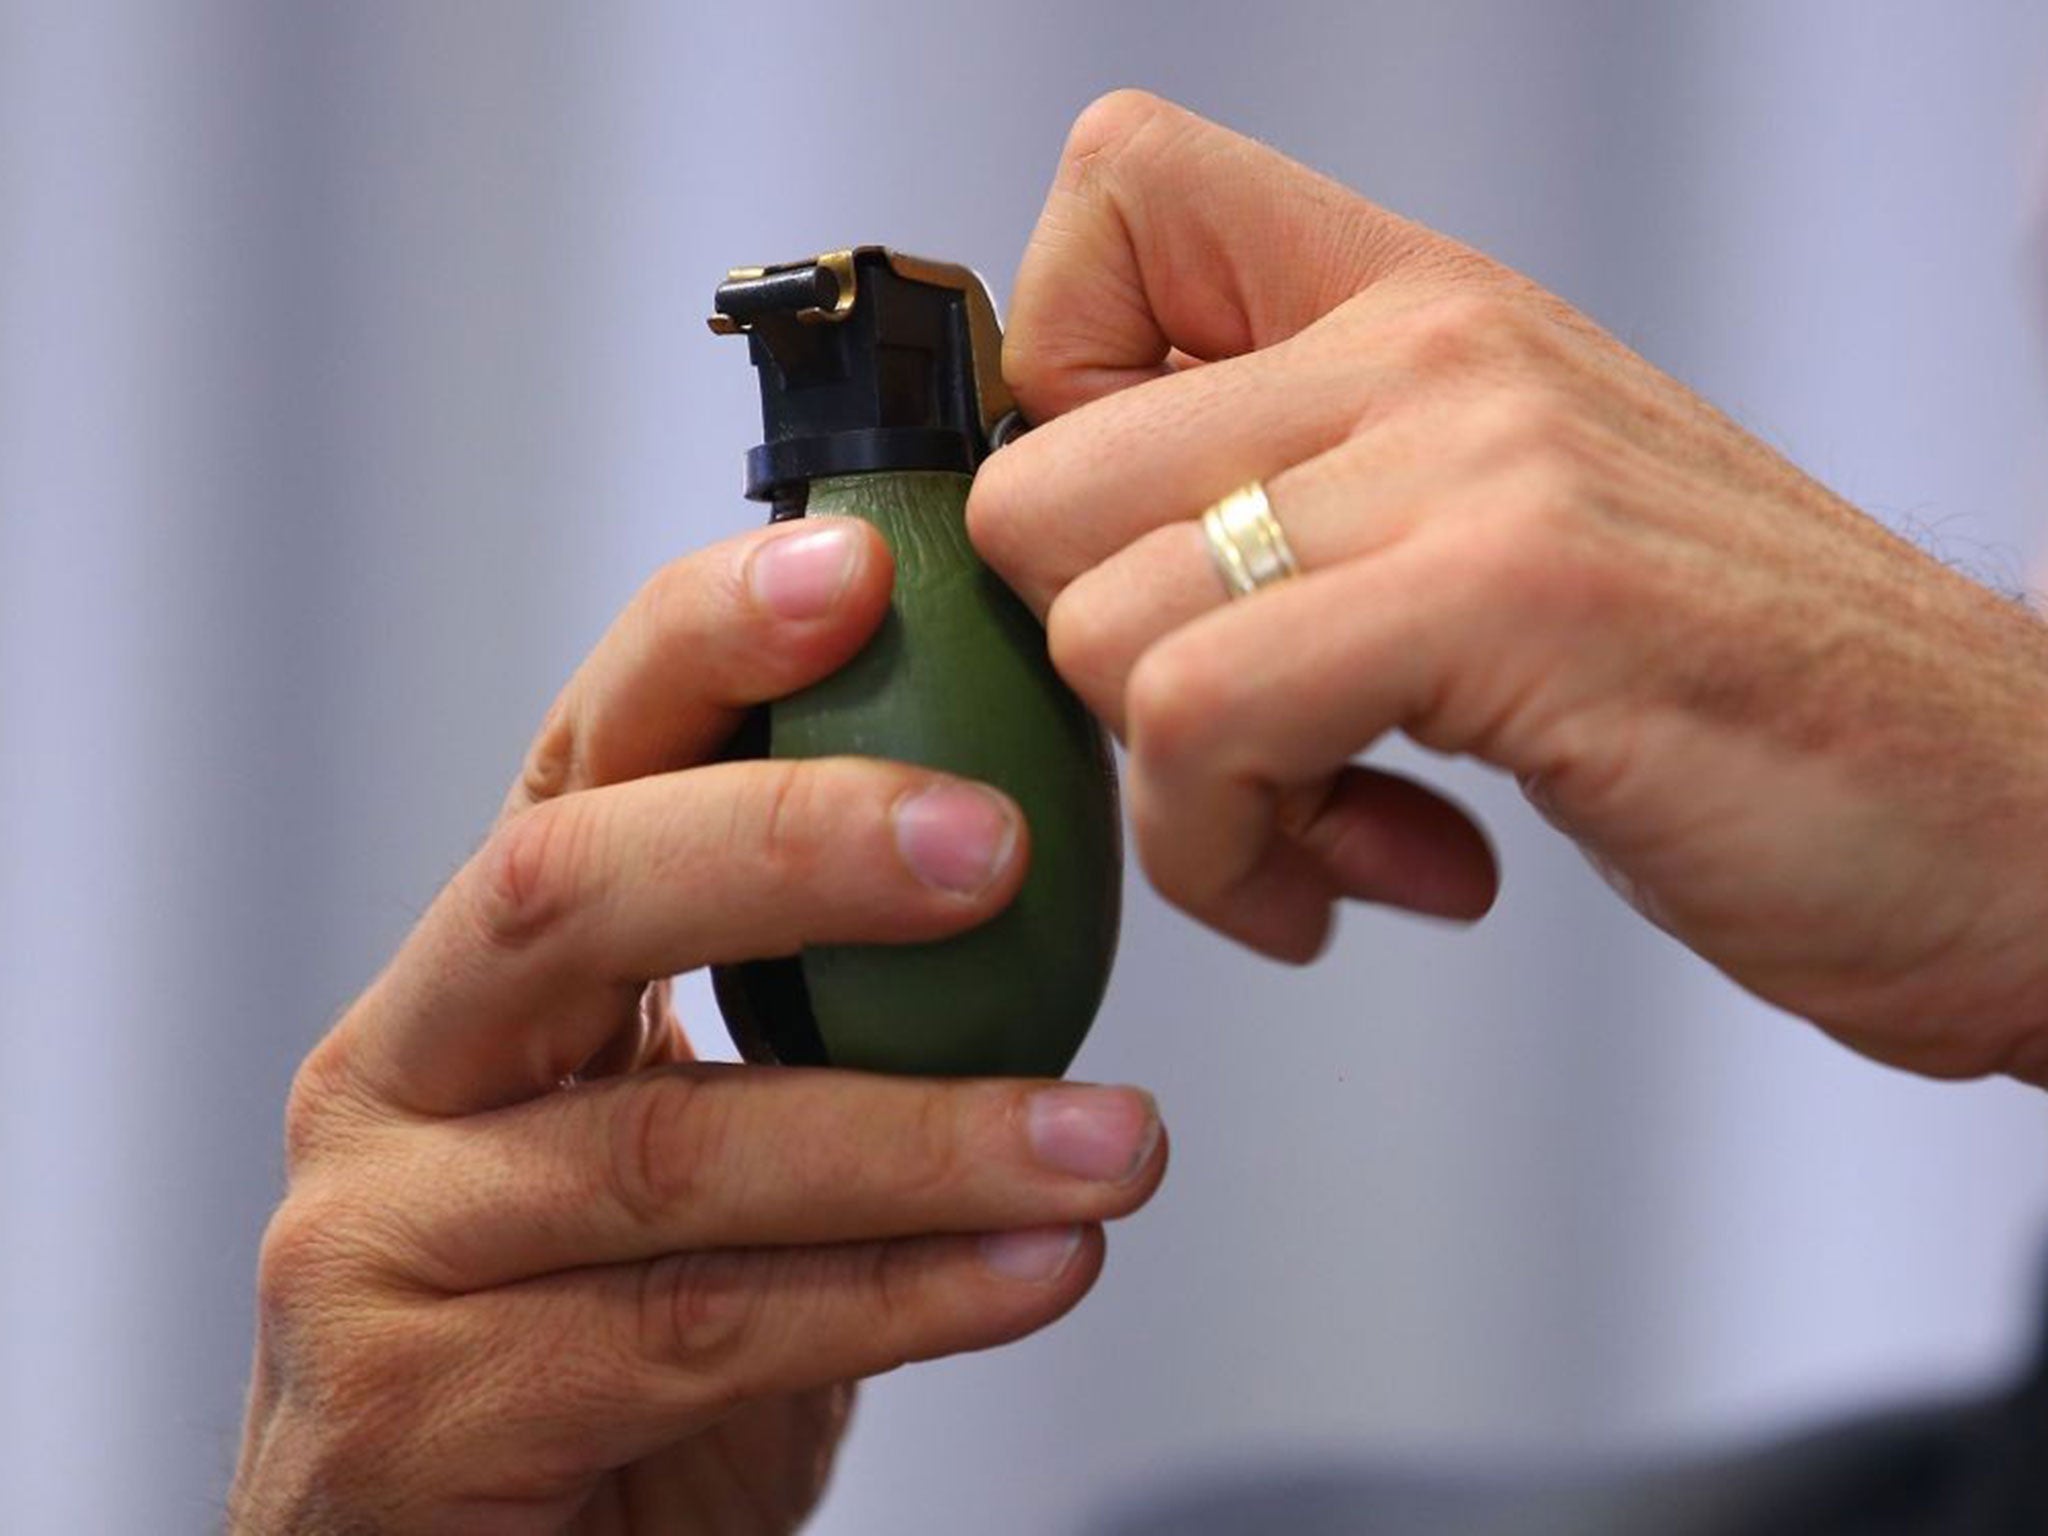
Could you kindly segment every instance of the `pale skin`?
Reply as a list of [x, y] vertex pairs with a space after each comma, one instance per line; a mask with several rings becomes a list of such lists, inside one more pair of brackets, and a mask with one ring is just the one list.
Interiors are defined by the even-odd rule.
[[[2048, 629], [1892, 536], [1532, 283], [1258, 146], [1153, 97], [1119, 92], [1078, 120], [1017, 283], [1004, 367], [1036, 429], [989, 461], [968, 507], [976, 546], [1046, 620], [1055, 664], [1129, 746], [1128, 804], [1145, 873], [1191, 916], [1272, 957], [1311, 960], [1347, 898], [1469, 920], [1493, 900], [1494, 858], [1467, 815], [1425, 787], [1354, 762], [1390, 732], [1504, 768], [1641, 911], [1743, 984], [1877, 1059], [1938, 1076], [2048, 1076], [2048, 897], [2033, 852], [2048, 843]], [[1149, 1199], [1166, 1163], [1157, 1108], [1137, 1089], [917, 1081], [693, 1064], [655, 978], [817, 941], [905, 941], [957, 931], [999, 911], [1029, 862], [1029, 832], [1001, 797], [895, 764], [709, 764], [743, 708], [826, 674], [857, 651], [886, 606], [889, 558], [865, 529], [757, 531], [679, 562], [649, 583], [550, 712], [495, 832], [299, 1073], [287, 1117], [289, 1190], [263, 1244], [258, 1348], [234, 1506], [237, 1531], [783, 1532], [799, 1525], [821, 1492], [856, 1380], [903, 1363], [1020, 1338], [1072, 1308], [1100, 1273], [1104, 1224]], [[1227, 603], [1195, 520], [1218, 495], [1260, 477], [1305, 573]]]
[[[1306, 961], [1323, 944], [1335, 900], [1350, 896], [1469, 918], [1491, 901], [1496, 875], [1485, 841], [1462, 813], [1418, 786], [1350, 765], [1390, 732], [1505, 769], [1639, 909], [1742, 984], [1883, 1061], [1934, 1075], [2048, 1077], [2048, 884], [2036, 876], [2036, 850], [2048, 846], [2048, 631], [2033, 613], [1951, 572], [1829, 492], [1527, 279], [1156, 98], [1126, 92], [1096, 103], [1076, 125], [1013, 297], [1006, 370], [1028, 415], [1048, 423], [990, 460], [968, 507], [978, 549], [1046, 619], [1055, 662], [1129, 745], [1128, 798], [1140, 856], [1159, 891], [1203, 921], [1274, 957]], [[1260, 477], [1306, 574], [1227, 604], [1195, 520], [1208, 501]]]
[[544, 726], [496, 830], [299, 1073], [287, 1113], [288, 1192], [266, 1235], [259, 1266], [259, 1336], [233, 1522], [245, 1532], [778, 1532], [796, 1527], [820, 1493], [858, 1380], [908, 1361], [1003, 1343], [1068, 1311], [1100, 1272], [1103, 1221], [1129, 1213], [1157, 1187], [1166, 1157], [1156, 1109], [1136, 1090], [1014, 1082], [940, 1082], [695, 1064], [655, 979], [721, 960], [791, 952], [807, 941], [902, 941], [953, 933], [1001, 909], [1023, 875], [1029, 844], [1014, 807], [989, 791], [872, 760], [697, 766], [735, 725], [738, 710], [828, 673], [860, 647], [886, 608], [891, 563], [873, 531], [764, 529], [679, 562], [648, 584], [571, 682]]

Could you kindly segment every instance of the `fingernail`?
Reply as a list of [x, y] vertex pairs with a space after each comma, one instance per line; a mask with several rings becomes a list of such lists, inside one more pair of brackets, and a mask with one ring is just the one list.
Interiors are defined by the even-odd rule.
[[1142, 1089], [1063, 1085], [1034, 1093], [1026, 1109], [1027, 1136], [1035, 1158], [1049, 1169], [1084, 1179], [1121, 1183], [1135, 1176], [1148, 1162], [1161, 1130], [1156, 1104]]
[[749, 580], [753, 593], [762, 605], [781, 618], [795, 620], [817, 618], [827, 612], [837, 600], [852, 573], [855, 551], [852, 529], [827, 522], [811, 530], [784, 536], [757, 547], [750, 563]]
[[986, 888], [1008, 863], [1016, 845], [1017, 817], [1008, 800], [982, 787], [964, 782], [941, 782], [899, 801], [894, 813], [896, 840], [905, 862], [920, 879], [930, 886], [958, 894], [975, 894]]
[[1077, 1226], [1059, 1228], [1033, 1229], [989, 1234], [981, 1239], [982, 1258], [986, 1267], [997, 1276], [1008, 1280], [1041, 1283], [1052, 1280], [1066, 1268], [1080, 1245], [1083, 1230]]

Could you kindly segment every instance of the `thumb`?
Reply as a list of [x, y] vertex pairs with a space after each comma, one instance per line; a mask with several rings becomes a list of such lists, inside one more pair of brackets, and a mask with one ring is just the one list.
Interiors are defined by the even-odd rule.
[[1173, 351], [1206, 361], [1245, 353], [1291, 336], [1383, 276], [1455, 246], [1266, 147], [1143, 91], [1125, 90], [1101, 98], [1083, 112], [1070, 132], [1050, 194], [1020, 267], [1004, 350], [1004, 372], [1027, 417], [1045, 421], [1089, 400], [1166, 372]]

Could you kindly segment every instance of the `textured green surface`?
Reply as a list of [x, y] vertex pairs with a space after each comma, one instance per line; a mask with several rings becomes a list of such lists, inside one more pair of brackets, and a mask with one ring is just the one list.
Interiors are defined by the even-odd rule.
[[997, 785], [1021, 804], [1030, 829], [1031, 863], [1016, 901], [990, 924], [928, 946], [814, 946], [801, 961], [814, 1015], [832, 1064], [908, 1073], [1058, 1075], [1071, 1063], [1099, 1006], [1114, 955], [1119, 917], [1121, 850], [1114, 770], [1101, 731], [1048, 664], [1042, 628], [971, 550], [964, 527], [966, 476], [918, 471], [824, 479], [812, 486], [806, 516], [856, 516], [878, 527], [895, 553], [896, 579], [891, 611], [874, 640], [843, 671], [770, 709], [770, 752], [779, 758], [855, 754], [914, 762]]

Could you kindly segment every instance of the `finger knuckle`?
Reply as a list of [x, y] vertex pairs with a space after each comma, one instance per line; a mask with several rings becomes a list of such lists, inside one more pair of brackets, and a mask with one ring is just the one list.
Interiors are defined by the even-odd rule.
[[300, 1065], [288, 1090], [283, 1117], [285, 1167], [288, 1173], [298, 1173], [314, 1165], [339, 1142], [349, 1140], [364, 1118], [360, 1101], [338, 1048], [330, 1039], [317, 1046]]
[[1107, 605], [1101, 601], [1093, 583], [1084, 577], [1064, 589], [1053, 601], [1046, 614], [1047, 653], [1056, 671], [1084, 698], [1099, 693], [1106, 678], [1116, 671], [1114, 633]]
[[1484, 286], [1464, 284], [1438, 292], [1409, 311], [1397, 329], [1397, 343], [1411, 371], [1425, 377], [1463, 374], [1494, 362], [1516, 341], [1523, 317], [1512, 301]]
[[[1040, 315], [1052, 312], [1054, 308], [1021, 282], [1002, 348], [1002, 376], [1021, 406], [1040, 424], [1061, 414], [1071, 404], [1070, 391], [1061, 389], [1062, 375], [1077, 358], [1071, 341], [1036, 323]], [[977, 514], [972, 492], [968, 510], [969, 541], [992, 567], [1008, 576], [1016, 559], [1029, 552], [1018, 543], [1017, 522], [1002, 510], [1003, 500]], [[1031, 439], [1027, 435], [986, 460], [974, 477], [977, 489], [990, 467], [1002, 461], [1014, 467], [1016, 451]]]
[[[965, 512], [969, 541], [985, 562], [1000, 574], [1013, 579], [1023, 574], [1023, 564], [1031, 546], [1026, 532], [1028, 475], [1023, 473], [1028, 439], [1010, 444], [987, 459], [975, 474]], [[1006, 368], [1012, 356], [1006, 352]]]
[[963, 1095], [936, 1088], [923, 1092], [903, 1134], [901, 1172], [895, 1188], [906, 1206], [928, 1203], [959, 1184], [967, 1164], [966, 1141], [962, 1125]]
[[579, 737], [573, 712], [565, 701], [558, 701], [545, 720], [522, 765], [519, 790], [529, 804], [552, 799], [568, 790], [575, 781]]
[[527, 949], [562, 925], [575, 906], [597, 830], [596, 819], [580, 797], [570, 796], [541, 803], [513, 814], [495, 830], [473, 866], [472, 903], [478, 931], [492, 947], [513, 950]]
[[733, 1406], [744, 1396], [743, 1357], [753, 1334], [758, 1304], [743, 1256], [713, 1253], [689, 1253], [668, 1256], [651, 1262], [644, 1271], [638, 1306], [638, 1349], [642, 1358], [664, 1377], [684, 1377], [699, 1402], [708, 1397], [716, 1405]]
[[346, 1214], [330, 1199], [296, 1190], [277, 1208], [266, 1227], [259, 1246], [255, 1290], [259, 1316], [272, 1325], [290, 1322], [326, 1305], [336, 1292], [346, 1289], [342, 1277], [348, 1272], [350, 1252]]
[[719, 1095], [707, 1090], [691, 1073], [678, 1069], [649, 1074], [620, 1083], [614, 1091], [616, 1105], [607, 1164], [611, 1198], [626, 1218], [642, 1231], [661, 1231], [675, 1213], [695, 1202], [706, 1169], [719, 1167], [724, 1156], [724, 1117], [718, 1106]]
[[1463, 573], [1488, 605], [1538, 621], [1590, 620], [1628, 585], [1624, 560], [1602, 529], [1596, 491], [1567, 457], [1542, 455], [1506, 470], [1497, 480]]
[[1179, 110], [1162, 98], [1138, 88], [1125, 87], [1109, 91], [1090, 102], [1076, 118], [1068, 134], [1062, 158], [1064, 165], [1085, 170], [1101, 167], [1106, 160], [1123, 152], [1147, 126]]
[[882, 1241], [851, 1252], [848, 1260], [861, 1268], [858, 1293], [864, 1295], [873, 1351], [868, 1360], [866, 1374], [882, 1374], [900, 1367], [917, 1355], [916, 1340], [926, 1331], [931, 1309], [926, 1267], [916, 1246]]
[[1563, 393], [1547, 386], [1523, 384], [1499, 390], [1474, 409], [1474, 430], [1480, 452], [1489, 463], [1532, 467], [1540, 475], [1564, 475], [1574, 468], [1581, 439], [1581, 424], [1577, 413]]
[[1200, 756], [1211, 742], [1215, 724], [1222, 712], [1225, 675], [1200, 649], [1168, 641], [1150, 648], [1133, 667], [1126, 688], [1125, 707], [1131, 750], [1155, 764], [1171, 766]]
[[1585, 529], [1593, 510], [1593, 493], [1568, 452], [1560, 448], [1546, 449], [1530, 445], [1508, 473], [1508, 487], [1500, 508], [1505, 526], [1502, 549], [1526, 565], [1554, 563], [1583, 553]]
[[818, 780], [823, 770], [820, 765], [789, 761], [760, 763], [752, 781], [752, 795], [743, 798], [741, 811], [733, 830], [734, 855], [752, 861], [773, 879], [784, 883], [801, 879], [815, 866]]
[[334, 1093], [331, 1068], [326, 1065], [326, 1050], [316, 1048], [296, 1072], [287, 1093], [283, 1121], [285, 1164], [288, 1173], [306, 1166], [320, 1151], [326, 1140], [326, 1126]]

